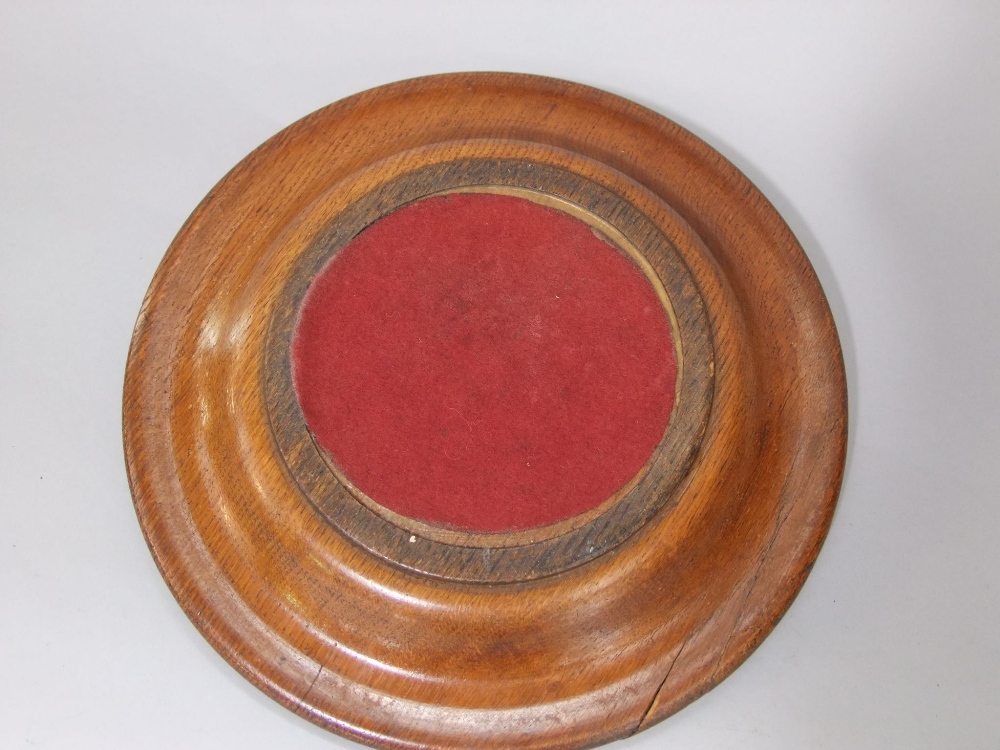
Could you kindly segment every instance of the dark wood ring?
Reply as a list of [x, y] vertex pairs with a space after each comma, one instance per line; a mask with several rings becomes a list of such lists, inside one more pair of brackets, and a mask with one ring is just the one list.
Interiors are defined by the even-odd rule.
[[[276, 303], [266, 352], [266, 402], [277, 444], [294, 479], [327, 520], [351, 539], [390, 562], [420, 572], [451, 579], [484, 582], [517, 582], [550, 575], [591, 560], [625, 540], [654, 514], [665, 509], [696, 456], [710, 411], [713, 376], [712, 346], [704, 304], [689, 271], [667, 237], [638, 210], [602, 185], [564, 169], [527, 161], [475, 159], [432, 164], [400, 176], [376, 188], [335, 217], [304, 250]], [[548, 526], [520, 532], [474, 534], [437, 528], [396, 515], [376, 504], [348, 482], [312, 439], [292, 386], [290, 347], [297, 311], [313, 278], [353, 237], [376, 220], [406, 204], [431, 195], [469, 189], [520, 189], [569, 202], [581, 214], [606, 223], [604, 232], [618, 234], [644, 264], [654, 283], [662, 288], [675, 330], [675, 343], [680, 364], [675, 407], [665, 435], [644, 468], [624, 489], [590, 512]]]

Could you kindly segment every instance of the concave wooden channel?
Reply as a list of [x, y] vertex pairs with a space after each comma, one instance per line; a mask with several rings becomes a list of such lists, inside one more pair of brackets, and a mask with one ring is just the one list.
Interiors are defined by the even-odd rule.
[[[144, 300], [129, 355], [123, 399], [126, 463], [140, 524], [168, 586], [199, 630], [234, 667], [279, 702], [318, 725], [367, 744], [388, 748], [577, 748], [631, 735], [670, 715], [729, 675], [769, 633], [803, 583], [829, 526], [843, 469], [846, 440], [846, 390], [839, 341], [824, 295], [798, 243], [761, 193], [717, 152], [669, 120], [619, 97], [565, 81], [510, 74], [455, 74], [395, 83], [340, 101], [294, 124], [247, 157], [204, 200], [174, 240]], [[662, 301], [677, 360], [676, 398], [662, 436], [640, 471], [603, 502], [526, 527], [454, 528], [390, 511], [359, 490], [313, 439], [294, 389], [292, 351], [296, 320], [311, 284], [326, 263], [375, 222], [423, 199], [468, 193], [519, 196], [584, 221], [634, 263]]]

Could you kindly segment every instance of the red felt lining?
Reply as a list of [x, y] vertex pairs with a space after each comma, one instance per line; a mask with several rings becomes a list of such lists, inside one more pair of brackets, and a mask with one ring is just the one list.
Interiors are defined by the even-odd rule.
[[318, 444], [361, 491], [396, 513], [432, 524], [479, 532], [518, 530], [554, 523], [598, 506], [638, 473], [664, 434], [673, 404], [677, 367], [668, 317], [650, 282], [633, 262], [578, 219], [519, 197], [474, 193], [424, 199], [388, 214], [353, 239], [316, 277], [302, 305], [292, 342], [293, 383], [307, 423]]

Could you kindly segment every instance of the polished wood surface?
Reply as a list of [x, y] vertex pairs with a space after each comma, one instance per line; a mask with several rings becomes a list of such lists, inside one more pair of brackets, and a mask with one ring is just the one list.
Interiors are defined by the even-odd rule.
[[[611, 94], [558, 80], [507, 74], [460, 74], [412, 80], [366, 92], [316, 112], [271, 139], [226, 176], [191, 216], [163, 260], [140, 312], [126, 373], [124, 420], [126, 461], [139, 519], [163, 576], [193, 622], [228, 661], [271, 696], [309, 720], [351, 738], [381, 747], [585, 747], [629, 735], [665, 718], [718, 683], [746, 658], [786, 610], [810, 570], [830, 522], [843, 469], [846, 440], [846, 390], [839, 342], [824, 295], [797, 241], [761, 193], [717, 152], [669, 120]], [[706, 309], [713, 389], [700, 391], [708, 422], [683, 475], [655, 498], [652, 515], [599, 554], [533, 577], [529, 570], [489, 582], [429, 574], [384, 550], [372, 550], [335, 525], [301, 486], [272, 429], [268, 343], [301, 259], [349, 208], [396, 180], [437, 164], [498, 160], [555, 169], [617, 196], [667, 239]], [[690, 306], [671, 297], [680, 317]]]

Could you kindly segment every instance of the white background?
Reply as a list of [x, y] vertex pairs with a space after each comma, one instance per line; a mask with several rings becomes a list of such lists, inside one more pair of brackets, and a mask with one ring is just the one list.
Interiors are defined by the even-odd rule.
[[271, 134], [322, 105], [368, 87], [423, 74], [464, 70], [511, 70], [569, 78], [622, 94], [679, 121], [723, 152], [764, 191], [793, 228], [818, 271], [839, 325], [849, 374], [851, 442], [845, 483], [828, 541], [800, 596], [766, 643], [723, 685], [664, 723], [616, 748], [996, 748], [1000, 743], [1000, 377], [1000, 5], [986, 2], [617, 2], [99, 3], [0, 3], [0, 748], [355, 748], [299, 719], [245, 682], [201, 639], [163, 585], [142, 540], [127, 488], [120, 438], [120, 398], [127, 347], [139, 305], [160, 258], [191, 209], [228, 169]]

